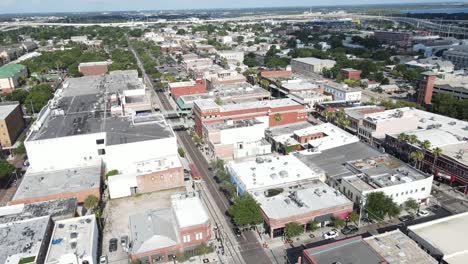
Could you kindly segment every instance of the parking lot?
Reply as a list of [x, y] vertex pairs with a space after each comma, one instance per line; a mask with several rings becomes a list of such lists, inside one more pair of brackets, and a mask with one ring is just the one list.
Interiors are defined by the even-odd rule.
[[[176, 188], [178, 189], [167, 190], [153, 193], [143, 194], [137, 196], [124, 198], [120, 199], [110, 200], [107, 205], [104, 211], [105, 226], [104, 226], [102, 246], [102, 255], [107, 255], [109, 263], [128, 263], [128, 254], [125, 252], [120, 244], [120, 238], [123, 236], [130, 236], [128, 225], [129, 216], [135, 214], [142, 213], [149, 209], [170, 208], [170, 198], [171, 194], [184, 191], [184, 188]], [[109, 252], [109, 240], [113, 238], [118, 239], [117, 250], [113, 252]]]

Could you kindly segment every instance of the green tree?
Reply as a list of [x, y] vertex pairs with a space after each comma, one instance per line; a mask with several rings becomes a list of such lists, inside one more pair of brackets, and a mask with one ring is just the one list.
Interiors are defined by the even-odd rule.
[[434, 156], [434, 160], [432, 166], [432, 172], [434, 173], [435, 164], [436, 164], [438, 158], [443, 154], [443, 150], [441, 148], [437, 147], [432, 150], [432, 155]]
[[420, 164], [424, 159], [424, 155], [421, 151], [417, 150], [419, 151], [412, 152], [410, 155], [411, 161], [412, 159], [415, 163], [415, 167], [419, 169], [420, 169], [421, 164]]
[[230, 182], [225, 180], [223, 181], [222, 181], [220, 185], [220, 189], [231, 199], [231, 198], [235, 198], [237, 194], [237, 192], [236, 187]]
[[351, 212], [348, 216], [349, 221], [350, 221], [356, 224], [359, 220], [359, 214], [357, 214], [357, 213], [353, 211], [354, 212]]
[[106, 179], [109, 179], [107, 178], [115, 175], [118, 175], [119, 173], [119, 171], [115, 169], [113, 170], [111, 170], [107, 172], [105, 176], [106, 176]]
[[39, 113], [43, 107], [47, 104], [50, 98], [52, 98], [53, 94], [51, 89], [49, 85], [47, 84], [40, 84], [38, 85], [33, 87], [30, 91], [26, 98], [24, 103], [28, 113]]
[[287, 223], [285, 227], [285, 235], [287, 238], [291, 238], [296, 237], [300, 235], [304, 232], [304, 227], [298, 223], [294, 222], [289, 222], [291, 223]]
[[10, 176], [15, 170], [15, 166], [14, 166], [7, 161], [5, 160], [0, 160], [0, 178], [5, 178]]
[[15, 155], [21, 155], [26, 154], [26, 151], [25, 146], [23, 141], [21, 141], [18, 147], [12, 150], [12, 154]]
[[262, 215], [260, 209], [260, 205], [256, 202], [254, 198], [248, 194], [237, 198], [232, 206], [229, 208], [228, 213], [233, 217], [235, 224], [239, 226], [244, 225], [256, 225], [262, 223], [263, 221]]
[[21, 103], [23, 105], [28, 95], [28, 93], [26, 90], [20, 89], [16, 89], [11, 92], [12, 93], [6, 94], [5, 99], [8, 101], [17, 101]]
[[373, 192], [367, 195], [367, 200], [365, 206], [365, 210], [368, 214], [370, 218], [380, 221], [384, 220], [385, 216], [393, 217], [399, 214], [400, 209], [398, 205], [394, 202], [392, 198], [387, 196], [382, 192]]
[[418, 137], [416, 135], [412, 134], [413, 135], [409, 135], [408, 138], [408, 142], [413, 145], [414, 145], [419, 142]]
[[307, 225], [307, 229], [312, 232], [317, 231], [315, 230], [319, 229], [320, 223], [316, 221], [310, 221]]
[[260, 80], [260, 86], [264, 88], [265, 89], [267, 89], [269, 87], [270, 83], [268, 80], [264, 79]]
[[344, 227], [346, 224], [345, 220], [342, 219], [338, 217], [334, 217], [330, 220], [332, 220], [333, 226], [334, 226], [338, 228]]
[[195, 255], [200, 256], [208, 254], [212, 252], [214, 252], [214, 248], [212, 246], [206, 245], [204, 242], [196, 247], [195, 248]]
[[97, 206], [99, 202], [99, 198], [93, 195], [88, 195], [85, 199], [83, 205], [87, 210], [93, 210]]
[[183, 148], [179, 147], [178, 149], [178, 153], [180, 157], [185, 157], [185, 152]]
[[420, 143], [421, 148], [425, 150], [427, 150], [431, 148], [431, 142], [428, 140], [424, 140], [424, 141]]
[[409, 210], [417, 211], [419, 209], [419, 205], [417, 201], [413, 198], [408, 198], [404, 203], [404, 207]]
[[407, 141], [409, 137], [408, 136], [406, 133], [403, 132], [398, 135], [398, 139], [401, 141]]

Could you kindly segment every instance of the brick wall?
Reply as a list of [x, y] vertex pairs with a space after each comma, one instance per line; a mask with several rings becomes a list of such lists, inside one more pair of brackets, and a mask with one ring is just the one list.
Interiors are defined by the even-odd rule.
[[108, 72], [108, 68], [107, 64], [103, 65], [98, 65], [80, 66], [79, 68], [79, 72], [83, 74], [83, 76], [93, 76], [106, 74]]
[[171, 96], [175, 99], [181, 96], [186, 95], [197, 94], [206, 93], [206, 81], [204, 80], [196, 80], [194, 85], [177, 87], [170, 88]]
[[183, 186], [184, 184], [183, 167], [177, 167], [179, 168], [174, 168], [162, 171], [160, 171], [144, 175], [137, 176], [138, 192], [144, 193], [157, 191], [175, 188]]
[[0, 142], [1, 146], [6, 147], [11, 147], [19, 136], [23, 130], [25, 126], [22, 110], [20, 105], [18, 105], [6, 118], [5, 120], [0, 120]]

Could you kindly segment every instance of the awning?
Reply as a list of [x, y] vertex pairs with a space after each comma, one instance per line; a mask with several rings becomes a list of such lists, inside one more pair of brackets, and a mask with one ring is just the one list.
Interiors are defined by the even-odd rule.
[[314, 221], [321, 223], [323, 222], [330, 221], [331, 221], [331, 219], [335, 216], [332, 214], [328, 214], [324, 215], [315, 217]]

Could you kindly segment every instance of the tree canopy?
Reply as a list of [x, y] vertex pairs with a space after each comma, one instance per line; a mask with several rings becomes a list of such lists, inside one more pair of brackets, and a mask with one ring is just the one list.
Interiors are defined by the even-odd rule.
[[285, 227], [285, 236], [288, 238], [292, 238], [301, 235], [304, 231], [304, 227], [298, 223], [294, 222], [289, 222], [291, 223], [287, 223]]
[[369, 216], [369, 218], [381, 221], [386, 217], [394, 217], [398, 215], [400, 211], [399, 206], [395, 203], [391, 197], [387, 196], [382, 192], [373, 192], [367, 195], [367, 201], [365, 207], [365, 209]]
[[7, 161], [5, 160], [0, 160], [0, 178], [4, 178], [9, 176], [15, 171], [15, 167]]
[[235, 223], [240, 226], [243, 225], [254, 225], [259, 224], [263, 222], [263, 220], [260, 209], [260, 205], [255, 201], [255, 199], [251, 196], [247, 194], [243, 196], [236, 199], [233, 206], [230, 207], [228, 211], [233, 218]]
[[29, 114], [33, 113], [39, 113], [44, 106], [48, 103], [49, 99], [51, 99], [53, 95], [52, 90], [48, 84], [47, 83], [43, 83], [38, 85], [37, 85], [32, 88], [31, 89], [24, 102], [26, 109]]

